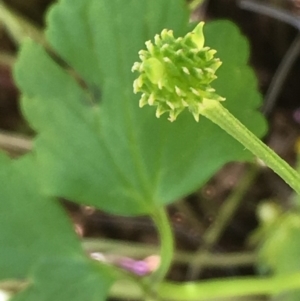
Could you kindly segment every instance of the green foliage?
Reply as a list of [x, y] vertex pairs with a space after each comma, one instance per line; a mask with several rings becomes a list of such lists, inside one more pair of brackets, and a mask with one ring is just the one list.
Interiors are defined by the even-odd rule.
[[299, 214], [291, 213], [286, 213], [279, 217], [274, 223], [264, 238], [260, 252], [261, 259], [263, 257], [263, 262], [269, 266], [276, 273], [285, 273], [293, 271], [296, 271], [300, 269], [300, 263], [298, 259], [300, 255], [300, 241], [299, 237], [300, 223], [300, 218]]
[[[282, 214], [269, 224], [261, 227], [260, 242], [258, 251], [259, 261], [259, 269], [263, 272], [270, 271], [278, 275], [287, 275], [300, 270], [300, 264], [299, 260], [300, 254], [300, 217], [299, 213], [287, 212], [288, 213]], [[287, 301], [297, 301], [300, 297], [300, 290], [289, 292], [280, 295], [279, 297]]]
[[[225, 163], [234, 160], [251, 160], [252, 156], [237, 142], [208, 120], [202, 117], [198, 125], [187, 113], [182, 113], [175, 125], [165, 120], [153, 118], [153, 108], [141, 111], [138, 106], [138, 97], [132, 91], [133, 75], [130, 68], [138, 57], [138, 51], [144, 47], [144, 42], [165, 28], [174, 30], [176, 36], [184, 35], [188, 30], [188, 13], [183, 0], [61, 0], [48, 14], [48, 26], [46, 35], [52, 51], [48, 51], [29, 39], [23, 44], [15, 70], [15, 78], [22, 93], [22, 109], [26, 118], [37, 134], [32, 154], [14, 162], [2, 155], [0, 162], [1, 217], [0, 222], [0, 278], [28, 280], [29, 286], [12, 300], [19, 301], [62, 300], [104, 300], [113, 278], [110, 269], [89, 260], [82, 251], [68, 219], [54, 198], [63, 197], [79, 203], [91, 205], [109, 212], [125, 215], [148, 214], [152, 216], [164, 206], [195, 190], [206, 181]], [[261, 99], [256, 89], [256, 81], [253, 73], [247, 65], [249, 48], [246, 41], [232, 23], [223, 21], [209, 23], [205, 28], [206, 44], [216, 50], [223, 63], [213, 87], [227, 99], [225, 106], [259, 137], [265, 132], [265, 123], [261, 114], [256, 111]], [[163, 228], [161, 233], [170, 233]], [[168, 261], [163, 268], [168, 269]]]
[[[99, 265], [95, 266], [83, 253], [78, 240], [67, 217], [55, 200], [46, 197], [39, 192], [38, 177], [34, 160], [30, 155], [16, 161], [12, 161], [3, 155], [0, 158], [0, 175], [1, 191], [0, 214], [0, 280], [15, 279], [28, 282], [28, 288], [12, 300], [28, 300], [33, 301], [50, 300], [54, 295], [56, 300], [66, 301], [87, 299], [91, 295], [97, 296], [98, 300], [105, 300], [112, 278], [106, 270]], [[72, 288], [75, 282], [77, 288]]]
[[[83, 88], [78, 82], [39, 46], [29, 41], [23, 45], [15, 73], [17, 82], [23, 93], [23, 110], [29, 122], [38, 134], [35, 146], [38, 163], [42, 171], [41, 179], [44, 191], [51, 195], [62, 196], [77, 202], [88, 204], [107, 211], [124, 215], [151, 214], [156, 206], [165, 205], [193, 191], [206, 181], [225, 163], [232, 160], [244, 160], [252, 158], [238, 143], [204, 118], [196, 125], [186, 113], [174, 124], [153, 118], [152, 110], [139, 110], [138, 97], [133, 94], [132, 87], [134, 76], [131, 72], [131, 67], [144, 43], [164, 28], [174, 29], [174, 34], [180, 35], [188, 30], [188, 12], [181, 1], [162, 0], [142, 2], [138, 0], [126, 1], [77, 1], [62, 1], [53, 7], [48, 16], [47, 36], [51, 45], [85, 83]], [[265, 130], [264, 122], [260, 114], [253, 110], [260, 104], [260, 97], [256, 90], [256, 82], [253, 73], [247, 65], [248, 45], [235, 26], [228, 22], [217, 22], [206, 26], [208, 44], [216, 50], [225, 64], [215, 85], [221, 95], [227, 98], [226, 105], [234, 110], [237, 116], [260, 136]], [[230, 37], [230, 43], [219, 44], [220, 35]], [[247, 100], [240, 97], [247, 94]]]

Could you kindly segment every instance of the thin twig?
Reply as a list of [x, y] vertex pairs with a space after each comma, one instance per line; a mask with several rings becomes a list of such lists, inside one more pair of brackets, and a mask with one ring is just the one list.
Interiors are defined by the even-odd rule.
[[265, 99], [264, 105], [262, 110], [265, 115], [269, 115], [274, 107], [287, 76], [293, 65], [299, 55], [300, 49], [300, 20], [299, 16], [294, 16], [289, 12], [285, 10], [270, 6], [271, 5], [256, 2], [258, 1], [241, 0], [240, 3], [241, 8], [269, 16], [278, 20], [289, 24], [296, 28], [299, 31], [298, 34], [289, 48], [276, 71], [276, 72], [272, 79], [271, 83], [266, 94]]
[[30, 138], [23, 136], [6, 132], [2, 131], [0, 131], [0, 149], [6, 150], [10, 153], [15, 154], [22, 154], [28, 152], [32, 149], [32, 141]]
[[282, 9], [277, 8], [267, 4], [262, 3], [258, 1], [240, 0], [239, 4], [241, 8], [245, 9], [272, 17], [280, 21], [287, 23], [291, 25], [297, 29], [300, 30], [300, 19], [298, 15], [293, 16], [289, 11]]
[[299, 55], [300, 49], [300, 31], [291, 45], [285, 55], [276, 71], [276, 72], [272, 79], [265, 97], [265, 101], [263, 111], [265, 115], [269, 115], [277, 100], [280, 92], [281, 91], [288, 74], [296, 60]]

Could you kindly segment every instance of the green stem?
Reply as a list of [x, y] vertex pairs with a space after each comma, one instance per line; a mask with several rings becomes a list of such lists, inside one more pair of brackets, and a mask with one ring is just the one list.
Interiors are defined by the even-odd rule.
[[[96, 252], [100, 252], [108, 255], [125, 256], [136, 258], [141, 258], [156, 254], [160, 251], [158, 248], [151, 245], [133, 242], [104, 239], [95, 239], [87, 238], [82, 241], [82, 247], [87, 253]], [[255, 253], [249, 252], [241, 253], [237, 252], [229, 253], [219, 253], [208, 254], [205, 262], [202, 262], [199, 257], [195, 257], [194, 252], [177, 251], [174, 255], [174, 261], [183, 264], [188, 264], [195, 259], [194, 265], [197, 266], [201, 264], [202, 267], [217, 268], [239, 267], [242, 266], [253, 266], [256, 261], [256, 257]]]
[[[203, 281], [183, 283], [162, 282], [158, 289], [158, 298], [170, 301], [195, 301], [208, 300], [216, 298], [229, 298], [253, 295], [265, 295], [270, 296], [293, 290], [300, 289], [300, 273], [293, 273], [295, 274], [275, 276], [266, 278], [252, 277], [245, 277]], [[110, 292], [110, 297], [117, 297], [123, 299], [139, 299], [143, 297], [140, 289], [134, 282], [119, 282], [121, 283], [116, 283]]]
[[200, 114], [206, 117], [218, 125], [237, 140], [261, 160], [276, 173], [300, 195], [300, 175], [292, 168], [272, 150], [259, 139], [240, 122], [225, 108], [218, 101], [210, 99], [204, 99], [201, 109]]
[[274, 295], [283, 292], [300, 288], [300, 273], [278, 276], [267, 278], [260, 278], [250, 277], [219, 280], [211, 280], [199, 282], [192, 282], [183, 284], [167, 283], [163, 283], [160, 287], [159, 294], [160, 298], [175, 301], [192, 301], [197, 300], [197, 301], [217, 298], [238, 297], [252, 295]]
[[157, 226], [160, 238], [161, 247], [160, 252], [160, 265], [158, 269], [151, 275], [149, 280], [152, 286], [158, 284], [164, 279], [167, 274], [169, 269], [172, 262], [174, 250], [174, 242], [173, 235], [171, 227], [166, 211], [162, 208], [158, 208], [153, 214], [153, 218]]

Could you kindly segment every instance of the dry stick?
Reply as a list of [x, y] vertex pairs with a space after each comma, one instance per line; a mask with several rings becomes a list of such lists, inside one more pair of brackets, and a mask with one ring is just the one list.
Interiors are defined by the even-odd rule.
[[0, 131], [0, 149], [3, 149], [13, 154], [21, 154], [30, 151], [32, 148], [32, 141], [30, 138], [20, 135], [8, 133], [9, 132]]
[[211, 255], [209, 253], [210, 251], [217, 242], [221, 236], [228, 225], [228, 224], [237, 210], [244, 196], [255, 179], [258, 173], [259, 169], [257, 165], [252, 164], [236, 188], [222, 205], [214, 222], [203, 235], [203, 244], [200, 248], [195, 254], [194, 260], [191, 261], [189, 267], [187, 275], [188, 279], [192, 280], [196, 278], [199, 274], [205, 265], [205, 263]]
[[269, 116], [271, 112], [277, 101], [279, 94], [281, 91], [285, 81], [290, 71], [299, 55], [300, 49], [300, 30], [296, 37], [288, 50], [285, 55], [276, 71], [275, 75], [273, 77], [265, 97], [265, 103], [263, 109], [264, 114]]
[[262, 3], [255, 1], [244, 0], [239, 3], [241, 8], [245, 9], [274, 18], [282, 22], [284, 22], [293, 26], [298, 30], [298, 34], [289, 48], [277, 69], [275, 74], [273, 77], [265, 97], [265, 102], [263, 107], [263, 111], [266, 116], [270, 114], [277, 101], [280, 92], [281, 92], [283, 85], [286, 80], [287, 76], [294, 64], [294, 63], [298, 57], [300, 50], [300, 21], [299, 17], [290, 13], [289, 11], [281, 9], [265, 3]]
[[282, 22], [284, 22], [294, 27], [298, 30], [300, 30], [300, 20], [298, 16], [292, 14], [288, 11], [283, 9], [280, 9], [277, 7], [269, 5], [266, 3], [261, 3], [261, 1], [245, 0], [241, 0], [239, 4], [242, 9], [245, 9], [274, 18]]

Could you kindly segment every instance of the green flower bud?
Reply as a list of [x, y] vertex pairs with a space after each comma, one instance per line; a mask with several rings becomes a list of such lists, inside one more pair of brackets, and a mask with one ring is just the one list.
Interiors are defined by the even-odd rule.
[[202, 99], [212, 99], [220, 101], [225, 99], [215, 93], [215, 91], [210, 85], [212, 81], [216, 78], [215, 72], [221, 66], [221, 61], [214, 57], [216, 51], [208, 47], [204, 47], [204, 38], [203, 31], [204, 21], [197, 25], [193, 31], [185, 35], [185, 37], [175, 39], [172, 31], [164, 29], [160, 35], [156, 35], [154, 39], [154, 44], [150, 41], [145, 42], [147, 50], [140, 50], [139, 55], [141, 62], [135, 62], [131, 71], [137, 71], [141, 74], [133, 83], [134, 93], [141, 92], [140, 108], [147, 104], [151, 106], [157, 106], [156, 115], [158, 117], [165, 113], [169, 113], [169, 120], [174, 121], [181, 112], [187, 107], [198, 122]]

